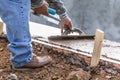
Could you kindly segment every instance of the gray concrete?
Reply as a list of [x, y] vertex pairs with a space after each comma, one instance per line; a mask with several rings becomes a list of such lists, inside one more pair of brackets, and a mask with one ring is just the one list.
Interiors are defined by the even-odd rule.
[[111, 40], [120, 41], [120, 0], [66, 0], [68, 1], [64, 0], [63, 0], [67, 9], [68, 9], [68, 13], [73, 22], [74, 26], [77, 27], [81, 28], [82, 30], [88, 34], [94, 34], [97, 28], [98, 28], [104, 31], [105, 33], [105, 38]]

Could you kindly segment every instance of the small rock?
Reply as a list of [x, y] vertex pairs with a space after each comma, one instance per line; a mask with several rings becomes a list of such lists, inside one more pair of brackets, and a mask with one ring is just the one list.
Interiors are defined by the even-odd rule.
[[97, 80], [99, 80], [99, 78], [94, 79]]
[[64, 80], [64, 78], [60, 77], [62, 78], [56, 79], [59, 80]]
[[84, 71], [81, 69], [78, 71], [73, 71], [68, 75], [67, 80], [89, 80], [91, 76], [88, 72]]
[[104, 70], [101, 70], [100, 73], [101, 76], [104, 77], [106, 73]]
[[11, 80], [18, 80], [17, 76], [16, 75], [11, 73], [10, 76]]
[[107, 77], [105, 78], [109, 79], [113, 76], [108, 75], [104, 77]]
[[0, 52], [3, 51], [3, 48], [0, 48]]
[[59, 79], [58, 76], [54, 76], [53, 75], [52, 80], [58, 80]]
[[38, 52], [35, 54], [39, 54], [37, 55], [42, 54], [42, 52]]
[[39, 47], [36, 49], [40, 51], [42, 49]]
[[106, 72], [116, 75], [118, 72], [117, 71], [112, 69], [113, 68], [109, 68], [105, 69]]
[[3, 70], [4, 69], [0, 69], [0, 74]]

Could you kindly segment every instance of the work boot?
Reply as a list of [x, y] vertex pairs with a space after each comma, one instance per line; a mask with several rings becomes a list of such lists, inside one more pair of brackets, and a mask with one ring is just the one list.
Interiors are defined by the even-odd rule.
[[52, 61], [51, 57], [47, 56], [41, 56], [43, 57], [37, 56], [33, 56], [32, 60], [27, 64], [24, 66], [22, 67], [25, 68], [38, 68], [47, 64], [51, 62]]
[[52, 62], [52, 58], [49, 56], [44, 56], [40, 57], [40, 56], [33, 55], [33, 57], [31, 61], [29, 63], [22, 67], [16, 68], [13, 69], [18, 70], [30, 69], [39, 68], [51, 62]]

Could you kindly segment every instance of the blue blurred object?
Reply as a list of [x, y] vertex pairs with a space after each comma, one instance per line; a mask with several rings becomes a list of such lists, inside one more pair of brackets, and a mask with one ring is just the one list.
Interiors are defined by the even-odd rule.
[[48, 8], [48, 12], [53, 15], [55, 15], [56, 14], [56, 10], [52, 9], [53, 8]]

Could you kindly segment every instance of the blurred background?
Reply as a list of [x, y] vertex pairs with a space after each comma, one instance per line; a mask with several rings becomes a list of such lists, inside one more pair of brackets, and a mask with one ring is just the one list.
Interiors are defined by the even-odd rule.
[[[120, 0], [61, 0], [63, 1], [65, 6], [66, 6], [69, 17], [71, 18], [74, 26], [75, 27], [82, 29], [86, 34], [95, 34], [96, 29], [98, 29], [98, 28], [104, 31], [105, 33], [105, 39], [111, 40], [114, 41], [120, 42]], [[40, 23], [53, 26], [56, 27], [58, 27], [58, 22], [47, 17], [43, 16], [41, 16], [39, 17], [31, 14], [30, 16], [30, 20], [34, 22]], [[56, 17], [58, 17], [57, 14]]]

